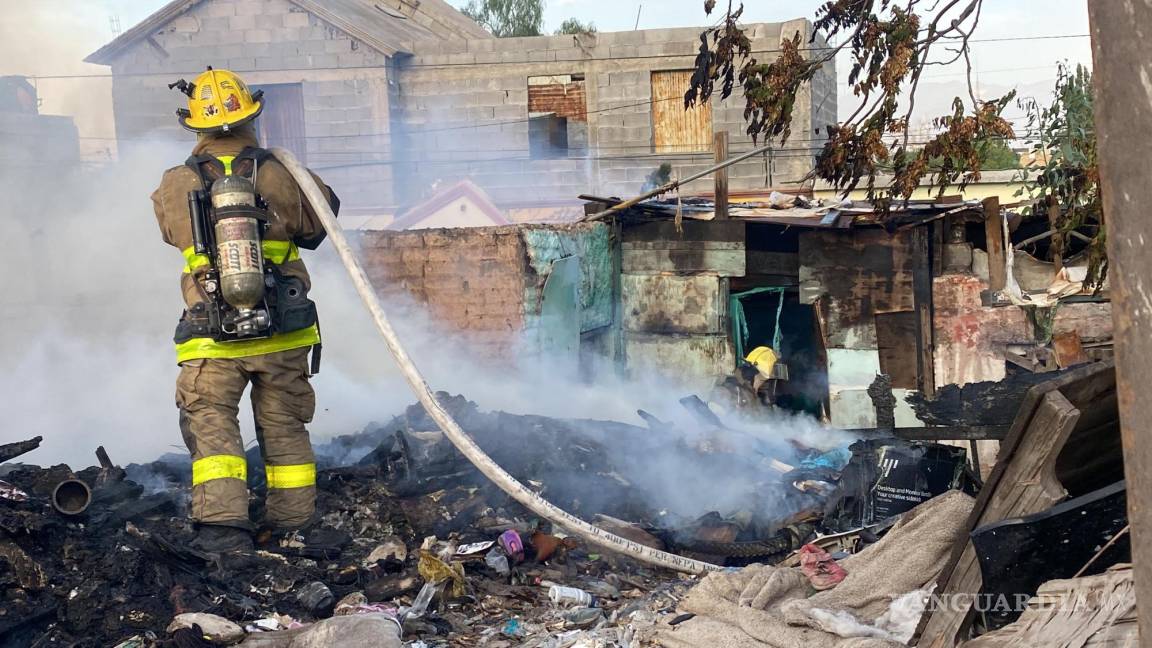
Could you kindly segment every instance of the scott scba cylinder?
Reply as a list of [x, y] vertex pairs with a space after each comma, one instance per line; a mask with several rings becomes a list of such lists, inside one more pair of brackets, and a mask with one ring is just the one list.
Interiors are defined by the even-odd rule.
[[226, 302], [241, 312], [251, 310], [262, 304], [265, 296], [265, 282], [261, 232], [265, 218], [263, 211], [257, 204], [255, 189], [251, 181], [241, 176], [229, 175], [216, 180], [211, 187], [211, 201], [215, 218], [214, 230], [216, 246], [216, 259], [219, 276], [221, 295]]

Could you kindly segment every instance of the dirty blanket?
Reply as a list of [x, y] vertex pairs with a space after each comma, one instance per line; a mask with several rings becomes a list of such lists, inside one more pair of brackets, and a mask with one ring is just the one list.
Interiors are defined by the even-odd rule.
[[889, 632], [892, 620], [889, 609], [893, 601], [930, 583], [942, 568], [955, 541], [962, 533], [974, 500], [966, 494], [954, 490], [924, 503], [907, 513], [878, 543], [840, 562], [849, 574], [836, 588], [815, 594], [800, 569], [753, 565], [736, 572], [710, 574], [687, 595], [678, 611], [698, 615], [674, 628], [662, 627], [655, 637], [664, 648], [689, 648], [697, 646], [723, 646], [727, 648], [895, 648], [903, 645]]

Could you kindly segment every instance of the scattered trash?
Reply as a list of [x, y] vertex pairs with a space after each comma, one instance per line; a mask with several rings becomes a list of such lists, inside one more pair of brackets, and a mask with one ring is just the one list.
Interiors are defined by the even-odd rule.
[[511, 529], [501, 534], [498, 541], [501, 547], [510, 560], [516, 563], [522, 562], [524, 558], [524, 546], [521, 537], [517, 531]]
[[800, 566], [801, 570], [815, 589], [821, 591], [833, 588], [847, 576], [845, 569], [836, 562], [830, 554], [823, 549], [813, 544], [807, 544], [800, 548]]
[[[391, 423], [318, 446], [317, 521], [303, 532], [264, 537], [253, 554], [212, 558], [188, 548], [193, 529], [182, 519], [190, 472], [184, 457], [120, 469], [102, 460], [99, 466], [74, 472], [70, 467], [8, 466], [0, 475], [0, 561], [9, 566], [8, 622], [0, 618], [0, 632], [22, 646], [46, 636], [47, 645], [71, 645], [83, 639], [110, 646], [163, 630], [176, 615], [206, 608], [248, 634], [240, 643], [248, 648], [308, 648], [339, 630], [341, 647], [372, 627], [379, 636], [367, 645], [400, 646], [399, 622], [415, 648], [475, 645], [493, 648], [637, 648], [661, 627], [691, 638], [698, 608], [683, 606], [687, 592], [701, 580], [646, 568], [622, 555], [583, 545], [491, 488], [433, 428], [422, 408], [413, 408]], [[515, 475], [605, 529], [638, 544], [681, 553], [698, 553], [732, 568], [785, 561], [798, 569], [781, 569], [800, 592], [841, 583], [816, 595], [839, 592], [856, 571], [851, 562], [886, 538], [891, 522], [813, 539], [821, 518], [844, 521], [866, 509], [824, 500], [827, 488], [856, 484], [858, 467], [840, 466], [844, 453], [778, 444], [776, 458], [754, 453], [729, 458], [737, 431], [707, 428], [708, 443], [677, 446], [719, 481], [748, 479], [727, 474], [733, 461], [746, 463], [757, 482], [749, 482], [756, 492], [748, 501], [772, 505], [690, 514], [649, 507], [608, 450], [579, 425], [547, 418], [481, 412], [468, 402], [445, 395], [440, 398]], [[51, 507], [52, 488], [65, 479], [82, 480], [92, 492], [88, 509], [78, 516], [58, 516]], [[593, 421], [601, 436], [631, 435], [645, 458], [668, 450], [647, 429]], [[602, 486], [593, 508], [582, 490], [563, 490], [592, 474]], [[955, 470], [950, 449], [924, 472], [932, 477]], [[189, 645], [204, 645], [190, 627], [178, 630]], [[872, 482], [899, 487], [873, 465]], [[362, 618], [374, 619], [362, 625], [327, 622]], [[877, 617], [854, 617], [874, 627]]]
[[297, 599], [304, 608], [314, 617], [328, 617], [333, 611], [336, 600], [331, 590], [323, 582], [315, 581], [304, 586], [297, 595]]
[[537, 530], [530, 536], [529, 543], [535, 551], [537, 562], [546, 562], [554, 556], [563, 556], [568, 550], [576, 548], [577, 544], [573, 538], [562, 538], [544, 533]]
[[425, 549], [421, 549], [418, 567], [418, 571], [427, 583], [439, 584], [446, 581], [450, 583], [447, 590], [450, 597], [455, 597], [463, 596], [465, 579], [463, 566], [459, 563], [448, 564]]
[[28, 494], [20, 489], [4, 481], [0, 480], [0, 498], [8, 499], [9, 500], [19, 502], [27, 501], [28, 497]]
[[509, 575], [511, 570], [507, 556], [503, 553], [501, 549], [494, 547], [486, 554], [485, 559], [486, 565], [494, 570], [499, 574], [503, 576]]
[[554, 585], [550, 587], [548, 596], [553, 603], [559, 606], [565, 606], [572, 605], [588, 607], [593, 605], [594, 601], [594, 597], [584, 590], [577, 588]]
[[603, 613], [599, 608], [587, 607], [585, 608], [579, 608], [565, 614], [565, 623], [567, 627], [582, 629], [588, 629], [593, 627], [605, 619]]
[[526, 636], [526, 633], [521, 622], [517, 619], [513, 618], [508, 620], [501, 629], [501, 634], [507, 637], [514, 638], [518, 638]]
[[362, 607], [368, 605], [368, 601], [363, 592], [353, 592], [340, 599], [336, 604], [333, 611], [334, 616], [344, 616], [356, 613]]
[[396, 560], [402, 562], [407, 559], [407, 548], [402, 539], [396, 536], [389, 536], [384, 542], [378, 545], [366, 558], [364, 562], [366, 566], [371, 566], [380, 561], [387, 560]]
[[496, 541], [488, 541], [461, 545], [457, 548], [456, 557], [476, 557], [492, 548], [496, 545]]
[[424, 585], [413, 602], [412, 606], [406, 609], [401, 609], [402, 617], [417, 619], [424, 615], [433, 599], [443, 588], [447, 581], [442, 581], [437, 583], [429, 582]]
[[245, 637], [245, 630], [237, 624], [217, 615], [205, 613], [184, 613], [176, 616], [167, 627], [167, 633], [173, 633], [180, 629], [197, 629], [199, 634], [213, 643], [232, 644]]

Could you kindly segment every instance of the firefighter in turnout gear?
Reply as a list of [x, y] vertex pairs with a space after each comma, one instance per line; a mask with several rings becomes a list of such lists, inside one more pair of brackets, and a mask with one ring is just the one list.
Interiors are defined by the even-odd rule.
[[[299, 249], [316, 249], [326, 237], [322, 225], [287, 170], [258, 144], [253, 122], [263, 109], [262, 92], [251, 93], [240, 78], [228, 71], [209, 69], [190, 83], [182, 80], [171, 85], [188, 96], [188, 108], [177, 111], [181, 125], [199, 135], [191, 156], [183, 165], [167, 170], [152, 198], [164, 241], [183, 252], [184, 264], [181, 286], [186, 308], [174, 335], [180, 371], [175, 391], [181, 432], [192, 458], [191, 516], [198, 528], [197, 545], [207, 552], [251, 549], [254, 524], [249, 520], [248, 474], [238, 416], [243, 391], [251, 385], [250, 397], [268, 485], [263, 526], [275, 530], [296, 530], [308, 524], [314, 513], [316, 466], [306, 426], [313, 417], [316, 399], [308, 378], [317, 370], [320, 336], [315, 305], [307, 296], [311, 283]], [[335, 212], [338, 208], [337, 196], [317, 178]]]

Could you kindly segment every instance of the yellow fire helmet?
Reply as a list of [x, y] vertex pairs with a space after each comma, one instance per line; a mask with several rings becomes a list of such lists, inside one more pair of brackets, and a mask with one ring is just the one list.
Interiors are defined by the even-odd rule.
[[251, 121], [261, 113], [263, 91], [250, 92], [246, 84], [233, 72], [226, 70], [215, 70], [210, 66], [190, 83], [182, 79], [169, 85], [169, 88], [177, 88], [188, 97], [188, 108], [176, 110], [182, 126], [191, 131], [202, 133], [216, 133], [225, 132]]
[[756, 367], [758, 371], [767, 377], [772, 376], [774, 368], [778, 361], [778, 357], [776, 353], [772, 348], [765, 346], [755, 347], [745, 358], [746, 361]]

